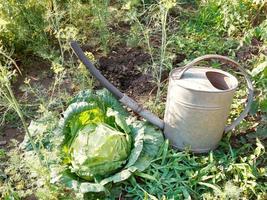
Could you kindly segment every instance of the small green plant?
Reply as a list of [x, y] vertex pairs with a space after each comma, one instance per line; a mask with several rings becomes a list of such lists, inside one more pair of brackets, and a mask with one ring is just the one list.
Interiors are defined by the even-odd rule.
[[54, 98], [54, 94], [57, 87], [58, 87], [58, 90], [60, 90], [60, 86], [62, 82], [63, 78], [65, 74], [65, 72], [64, 74], [65, 70], [64, 67], [60, 64], [56, 63], [52, 63], [52, 67], [51, 68], [55, 75], [55, 78], [52, 86], [50, 99], [48, 105], [49, 106], [52, 102]]
[[100, 37], [100, 42], [102, 49], [106, 55], [109, 49], [108, 43], [109, 45], [110, 35], [110, 34], [108, 26], [108, 20], [110, 16], [110, 14], [108, 8], [110, 0], [90, 0], [90, 2], [92, 6], [91, 11], [93, 16], [95, 17], [92, 27], [96, 29], [98, 33], [99, 39]]
[[176, 5], [176, 1], [172, 0], [161, 0], [160, 3], [160, 8], [161, 26], [161, 40], [160, 57], [159, 70], [157, 76], [157, 85], [156, 102], [157, 104], [159, 100], [160, 101], [161, 86], [162, 72], [166, 66], [166, 57], [167, 39], [167, 29], [166, 31], [167, 25], [167, 18], [169, 10], [175, 6]]
[[[79, 85], [81, 90], [85, 90], [89, 88], [93, 88], [94, 83], [94, 79], [93, 78], [90, 74], [87, 68], [81, 63], [80, 63], [78, 67], [79, 71], [80, 72], [75, 75], [73, 75], [75, 80], [77, 80], [77, 82]], [[92, 53], [90, 52], [85, 52], [85, 54], [92, 63], [94, 64], [96, 63], [96, 59]]]
[[35, 145], [30, 132], [29, 132], [27, 124], [20, 106], [12, 90], [10, 81], [12, 78], [16, 73], [16, 71], [10, 71], [7, 67], [3, 66], [0, 63], [0, 94], [1, 98], [5, 103], [6, 101], [6, 105], [11, 108], [16, 112], [20, 119], [22, 123], [24, 129], [26, 133], [30, 140], [32, 146], [35, 151], [35, 153], [39, 156], [39, 160], [42, 164], [42, 160], [41, 155], [39, 150]]
[[259, 90], [259, 93], [256, 98], [254, 106], [255, 106], [254, 109], [255, 109], [253, 114], [260, 110], [261, 112], [266, 113], [267, 113], [267, 94], [266, 96], [267, 88], [267, 56], [263, 54], [260, 54], [260, 55], [254, 63], [255, 63], [255, 67], [252, 69], [251, 74], [253, 77], [255, 84]]
[[26, 2], [18, 1], [6, 0], [1, 0], [0, 5], [0, 28], [1, 32], [0, 39], [6, 47], [10, 49], [15, 48], [16, 53], [27, 52], [32, 52], [43, 54], [40, 52], [46, 52], [48, 51], [47, 47], [49, 46], [49, 40], [45, 32], [46, 22], [43, 17], [45, 10], [47, 7], [47, 1], [38, 2], [32, 1], [24, 1]]
[[[169, 11], [172, 8], [176, 5], [176, 1], [170, 0], [161, 0], [158, 4], [154, 4], [150, 5], [148, 9], [144, 10], [146, 11], [139, 16], [138, 16], [136, 12], [131, 12], [130, 17], [134, 22], [138, 24], [143, 35], [145, 43], [147, 46], [148, 52], [150, 55], [152, 64], [147, 71], [149, 71], [153, 74], [157, 87], [156, 97], [155, 101], [155, 105], [160, 101], [162, 82], [162, 73], [164, 70], [172, 68], [172, 66], [169, 66], [169, 58], [166, 53], [168, 44], [168, 38], [167, 34], [168, 24], [167, 20]], [[161, 31], [161, 43], [159, 47], [153, 46], [151, 43], [151, 39], [152, 33], [157, 31]], [[145, 20], [148, 23], [144, 25], [140, 20], [144, 14], [145, 13], [150, 13], [150, 12], [154, 14], [152, 16]], [[160, 51], [155, 51], [158, 47]], [[152, 20], [156, 21], [152, 23]], [[158, 15], [160, 17], [157, 19]]]

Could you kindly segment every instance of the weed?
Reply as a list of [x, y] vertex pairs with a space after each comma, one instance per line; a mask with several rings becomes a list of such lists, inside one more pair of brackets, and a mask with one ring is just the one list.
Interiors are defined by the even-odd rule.
[[93, 27], [97, 28], [97, 29], [99, 33], [100, 41], [101, 45], [103, 48], [104, 53], [107, 53], [108, 51], [108, 45], [110, 34], [109, 35], [108, 24], [108, 18], [110, 17], [108, 9], [109, 1], [110, 0], [100, 0], [102, 1], [96, 0], [92, 0], [90, 1], [93, 6], [92, 9], [93, 15], [97, 16], [96, 17], [95, 21], [94, 19], [94, 23]]
[[46, 35], [45, 30], [46, 23], [43, 19], [43, 14], [46, 7], [46, 2], [40, 2], [28, 1], [24, 2], [20, 1], [6, 1], [4, 0], [0, 2], [1, 8], [0, 16], [1, 26], [0, 24], [1, 32], [0, 39], [4, 45], [10, 49], [13, 48], [16, 50], [16, 53], [21, 53], [22, 51], [25, 53], [30, 51], [39, 52], [47, 52], [47, 48], [49, 41]]
[[16, 73], [15, 71], [11, 71], [11, 72], [5, 67], [1, 65], [0, 66], [0, 95], [3, 100], [7, 103], [6, 105], [10, 106], [17, 114], [19, 117], [22, 123], [24, 129], [26, 133], [30, 140], [32, 146], [39, 157], [39, 161], [42, 163], [41, 155], [39, 149], [35, 147], [35, 145], [32, 139], [31, 133], [29, 132], [27, 124], [23, 114], [20, 106], [12, 90], [10, 80], [14, 75]]
[[[139, 17], [136, 12], [131, 12], [130, 17], [134, 22], [138, 24], [139, 28], [143, 34], [144, 40], [151, 58], [152, 65], [148, 69], [153, 76], [157, 85], [157, 90], [156, 94], [155, 105], [160, 101], [162, 83], [162, 73], [164, 70], [172, 68], [172, 66], [168, 66], [168, 62], [169, 58], [166, 53], [167, 48], [168, 44], [167, 31], [168, 26], [167, 21], [168, 14], [170, 9], [176, 5], [176, 1], [168, 0], [164, 0], [157, 4], [153, 4], [148, 7]], [[159, 30], [161, 33], [161, 43], [159, 46], [159, 52], [155, 52], [158, 47], [152, 46], [151, 41], [152, 32], [158, 32]], [[153, 13], [152, 16], [145, 20], [146, 24], [144, 25], [139, 19], [146, 13]], [[153, 20], [157, 20], [154, 23]], [[161, 16], [158, 18], [156, 17]]]
[[[194, 155], [188, 151], [178, 152], [168, 148], [168, 145], [163, 145], [162, 150], [157, 159], [156, 158], [144, 175], [143, 174], [126, 184], [125, 190], [127, 191], [126, 197], [130, 199], [143, 199], [148, 197], [154, 199], [208, 199], [212, 198], [219, 199], [238, 199], [242, 196], [246, 196], [248, 198], [264, 198], [266, 187], [259, 183], [264, 176], [264, 173], [259, 173], [254, 170], [257, 165], [256, 159], [263, 159], [265, 155], [265, 151], [263, 145], [257, 140], [255, 151], [250, 154], [245, 153], [245, 149], [249, 151], [251, 144], [239, 149], [234, 149], [230, 146], [225, 146], [221, 145], [219, 150], [210, 153], [208, 156], [204, 155]], [[249, 160], [250, 164], [245, 163]]]
[[[81, 62], [78, 67], [80, 73], [77, 74], [77, 78], [76, 78], [81, 89], [84, 90], [88, 89], [89, 88], [93, 88], [93, 79], [88, 70]], [[85, 54], [91, 62], [95, 64], [96, 62], [96, 60], [94, 56], [91, 52], [85, 52]]]

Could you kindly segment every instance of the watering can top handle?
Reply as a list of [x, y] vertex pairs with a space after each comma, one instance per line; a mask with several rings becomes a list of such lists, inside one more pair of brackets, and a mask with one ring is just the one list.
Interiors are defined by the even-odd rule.
[[242, 67], [235, 61], [227, 57], [219, 55], [213, 54], [208, 54], [210, 55], [205, 55], [197, 58], [192, 61], [193, 62], [188, 63], [176, 78], [176, 79], [180, 79], [186, 71], [195, 65], [204, 60], [207, 60], [216, 59], [230, 64], [239, 70], [243, 75], [247, 83], [248, 93], [248, 98], [247, 103], [245, 108], [238, 118], [235, 119], [230, 125], [225, 127], [224, 132], [227, 132], [235, 128], [245, 117], [248, 113], [250, 109], [251, 105], [253, 101], [253, 95], [254, 91], [253, 86], [248, 74], [243, 67]]

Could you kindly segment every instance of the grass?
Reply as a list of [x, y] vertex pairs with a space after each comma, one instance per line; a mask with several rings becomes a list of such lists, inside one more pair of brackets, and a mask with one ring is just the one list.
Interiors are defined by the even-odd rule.
[[[263, 161], [265, 154], [263, 145], [258, 141], [253, 145], [245, 145], [241, 148], [233, 148], [224, 138], [217, 150], [206, 155], [194, 155], [188, 151], [180, 152], [171, 149], [167, 149], [169, 145], [165, 145], [161, 155], [154, 161], [148, 170], [129, 185], [126, 185], [127, 197], [134, 199], [140, 199], [147, 195], [150, 199], [212, 199], [238, 199], [246, 194], [247, 199], [254, 198], [264, 198], [266, 187], [264, 180], [264, 170], [263, 166], [259, 167], [259, 162]], [[256, 146], [255, 150], [250, 153], [244, 153], [252, 150], [254, 145]]]
[[[204, 54], [216, 53], [228, 56], [240, 62], [251, 75], [256, 92], [254, 102], [249, 116], [234, 130], [225, 134], [217, 149], [207, 154], [194, 154], [190, 150], [178, 151], [171, 148], [167, 139], [162, 146], [158, 155], [147, 170], [120, 184], [114, 184], [109, 197], [84, 195], [68, 190], [65, 186], [49, 183], [54, 174], [49, 174], [46, 167], [36, 162], [37, 156], [21, 150], [15, 140], [11, 148], [0, 149], [0, 199], [22, 199], [33, 194], [40, 199], [153, 199], [267, 199], [267, 167], [266, 145], [267, 117], [267, 70], [266, 64], [267, 34], [266, 3], [252, 0], [218, 1], [211, 0], [203, 1], [175, 1], [163, 1], [159, 4], [152, 0], [130, 1], [121, 0], [115, 3], [106, 0], [100, 1], [85, 1], [75, 0], [70, 2], [46, 1], [41, 3], [30, 1], [23, 5], [19, 2], [3, 1], [0, 7], [0, 44], [7, 53], [0, 55], [1, 69], [7, 70], [9, 74], [1, 76], [5, 81], [7, 77], [11, 84], [8, 89], [8, 99], [1, 95], [0, 100], [1, 126], [17, 124], [27, 130], [30, 120], [51, 116], [59, 117], [71, 97], [80, 90], [92, 87], [96, 84], [84, 68], [76, 62], [73, 54], [68, 45], [69, 40], [74, 39], [90, 46], [90, 52], [86, 54], [98, 65], [98, 59], [112, 51], [113, 45], [120, 46], [130, 45], [132, 47], [138, 46], [151, 55], [152, 66], [138, 66], [143, 71], [153, 72], [154, 78], [160, 88], [161, 102], [155, 105], [154, 101], [149, 101], [145, 104], [162, 117], [164, 110], [164, 98], [167, 84], [160, 82], [162, 73], [178, 66], [182, 66], [190, 60]], [[22, 90], [29, 95], [25, 98], [16, 100], [13, 90], [16, 79], [11, 69], [21, 68], [21, 62], [34, 68], [35, 64], [47, 65], [52, 75], [49, 88], [38, 87], [38, 82], [29, 77], [25, 77]], [[42, 158], [49, 162], [49, 158], [56, 157], [56, 152], [52, 152], [42, 146], [50, 135], [43, 131], [34, 140], [32, 146], [38, 146]], [[247, 91], [241, 86], [233, 103], [230, 120], [236, 117], [243, 108]], [[33, 61], [29, 55], [41, 57], [46, 62], [40, 63]], [[7, 13], [16, 11], [17, 15], [12, 20]], [[170, 5], [167, 10], [159, 10], [163, 4]], [[182, 55], [186, 59], [179, 60], [178, 55]], [[17, 123], [18, 119], [24, 119], [22, 124]], [[42, 80], [43, 76], [38, 74], [37, 79]], [[1, 84], [1, 91], [7, 88]]]

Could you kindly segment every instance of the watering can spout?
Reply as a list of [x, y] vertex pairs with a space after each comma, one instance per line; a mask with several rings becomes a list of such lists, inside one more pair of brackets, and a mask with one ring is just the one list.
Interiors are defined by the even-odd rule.
[[164, 122], [157, 116], [151, 112], [145, 109], [135, 101], [131, 98], [125, 94], [124, 94], [120, 91], [103, 76], [100, 72], [88, 59], [80, 47], [77, 42], [73, 41], [69, 44], [77, 56], [87, 68], [94, 77], [106, 88], [122, 103], [147, 120], [154, 125], [162, 129], [164, 128]]
[[124, 95], [121, 99], [118, 100], [122, 103], [133, 110], [133, 111], [141, 116], [147, 120], [154, 125], [160, 128], [160, 129], [164, 129], [164, 121], [162, 120], [157, 116], [149, 111], [145, 109], [141, 106], [135, 101], [131, 98], [125, 94]]

